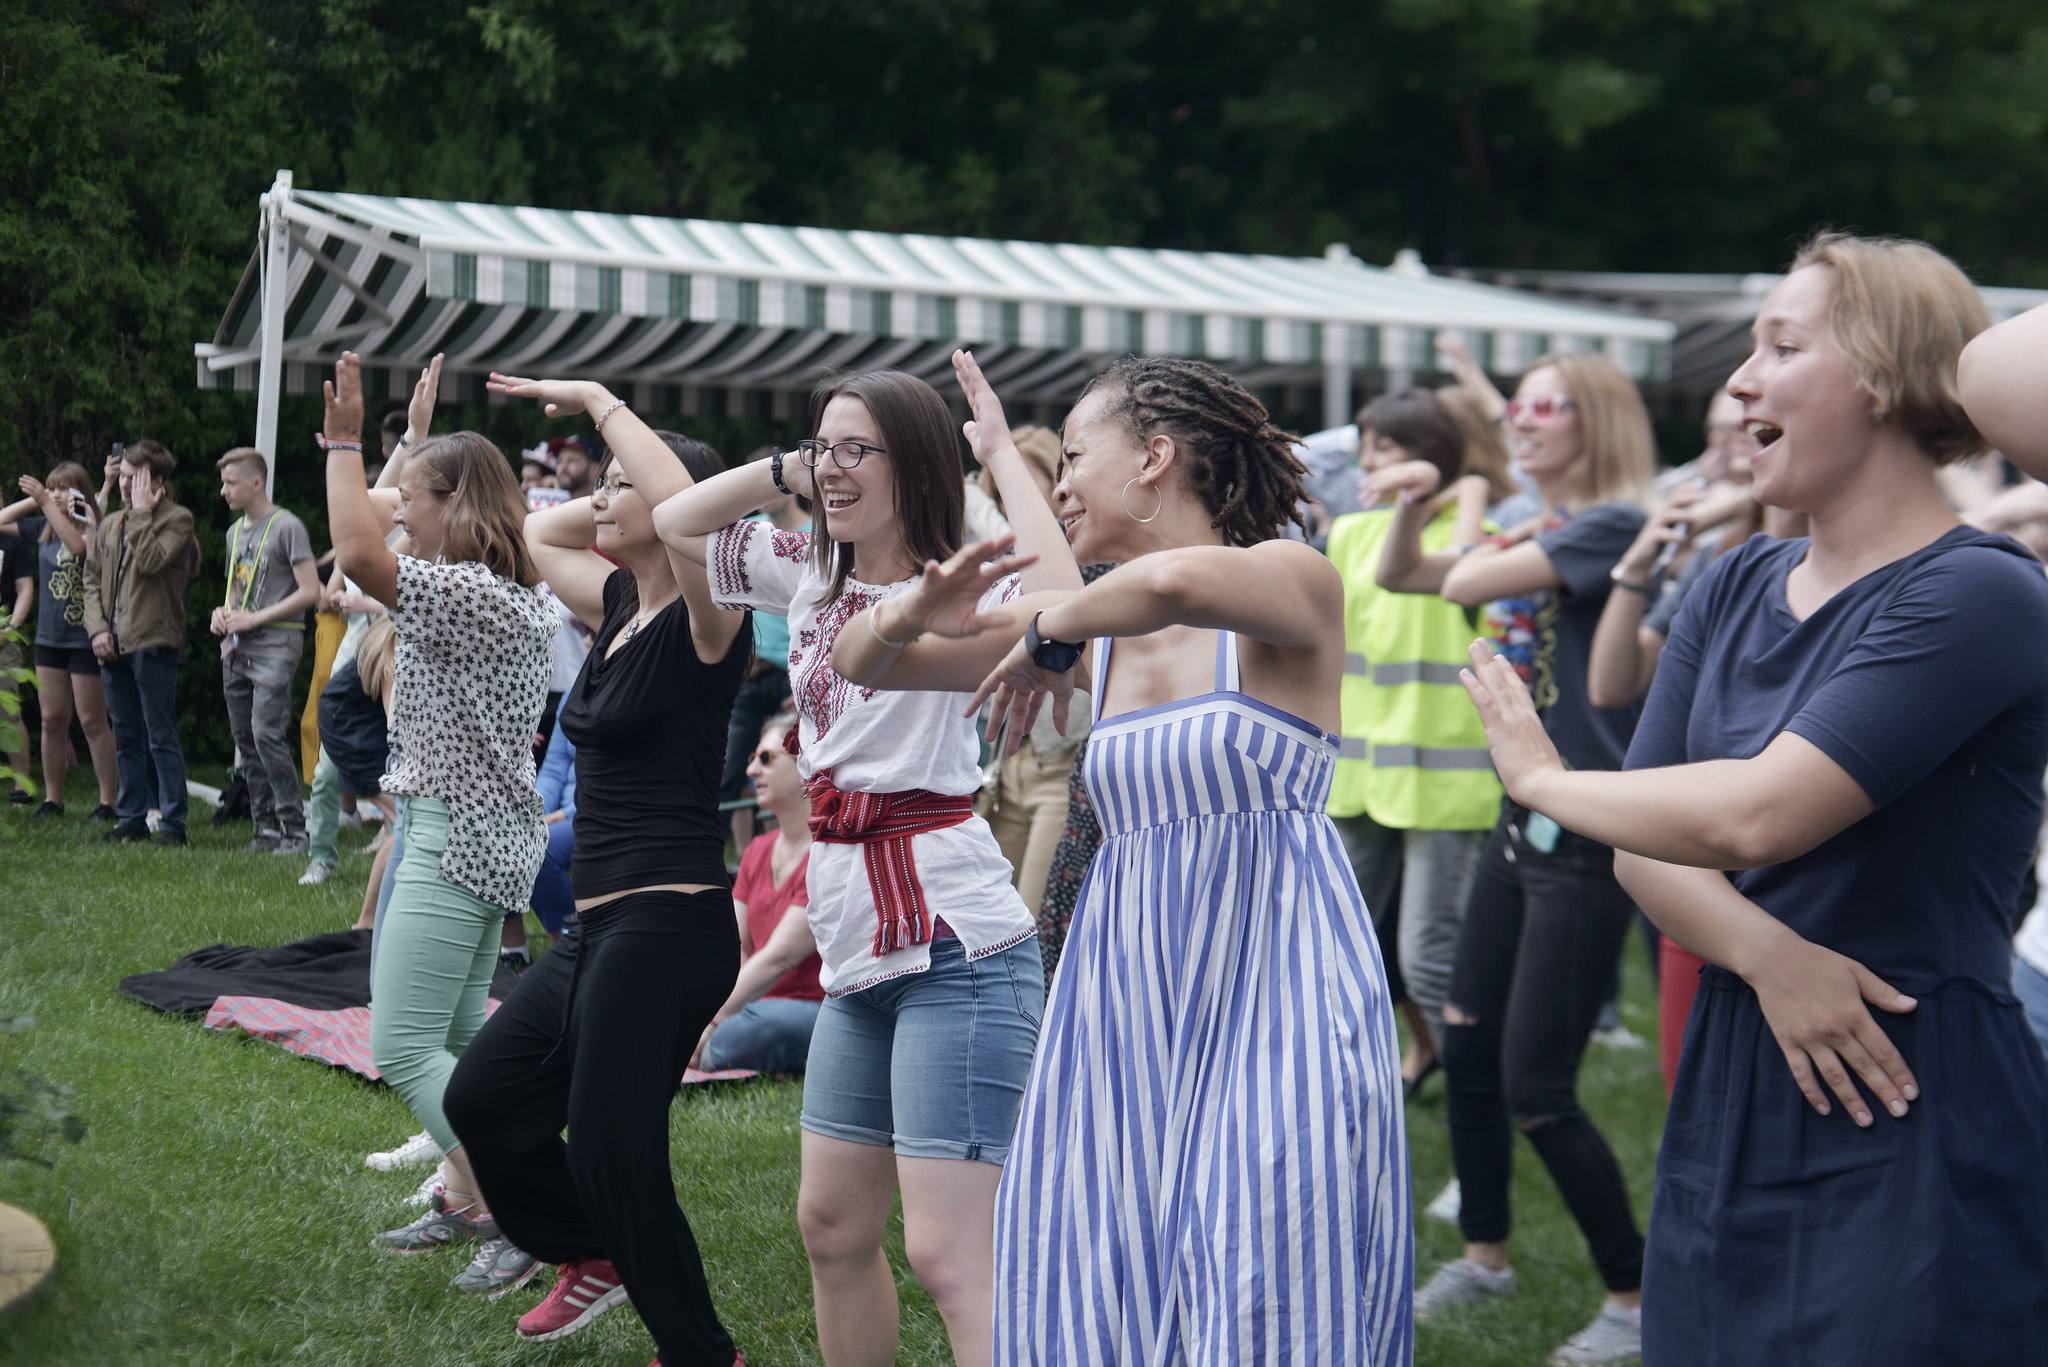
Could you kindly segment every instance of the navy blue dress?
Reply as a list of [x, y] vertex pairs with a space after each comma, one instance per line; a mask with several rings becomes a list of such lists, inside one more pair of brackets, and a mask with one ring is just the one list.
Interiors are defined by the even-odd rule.
[[1643, 1281], [1645, 1367], [1746, 1363], [1919, 1367], [2048, 1360], [2048, 1067], [2010, 990], [2011, 934], [2021, 885], [2041, 826], [2043, 765], [2048, 759], [2048, 578], [2015, 543], [1963, 528], [1855, 582], [1801, 623], [1789, 613], [1784, 584], [1809, 544], [1757, 538], [1721, 559], [1680, 610], [1628, 758], [1628, 769], [1753, 756], [1788, 728], [1822, 749], [1861, 785], [1877, 811], [1798, 860], [1730, 876], [1743, 893], [1811, 941], [1858, 960], [1920, 1003], [1911, 1014], [1872, 1011], [1915, 1073], [1922, 1095], [1902, 1122], [1873, 1104], [1874, 1127], [1861, 1131], [1839, 1103], [1821, 1117], [1802, 1098], [1752, 992], [1738, 977], [1709, 965], [1689, 1020], [1658, 1167]]

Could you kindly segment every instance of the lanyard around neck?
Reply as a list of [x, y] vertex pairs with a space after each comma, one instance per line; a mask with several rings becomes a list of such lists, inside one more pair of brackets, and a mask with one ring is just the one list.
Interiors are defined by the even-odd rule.
[[[257, 557], [244, 591], [241, 611], [248, 612], [267, 552], [270, 530], [282, 509], [274, 508], [259, 537]], [[232, 581], [233, 565], [239, 562], [242, 538], [248, 527], [248, 520], [245, 514], [238, 525], [231, 562], [227, 604], [232, 606]]]

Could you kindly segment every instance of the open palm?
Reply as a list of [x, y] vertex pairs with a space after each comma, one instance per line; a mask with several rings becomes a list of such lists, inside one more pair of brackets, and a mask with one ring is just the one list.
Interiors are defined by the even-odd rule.
[[988, 591], [1003, 578], [1037, 562], [1036, 554], [1019, 555], [1009, 552], [1014, 538], [1008, 534], [970, 544], [942, 563], [929, 560], [913, 587], [897, 601], [902, 620], [918, 624], [921, 631], [948, 638], [970, 637], [987, 630], [1012, 624], [1013, 616], [1005, 610], [983, 610], [979, 604]]

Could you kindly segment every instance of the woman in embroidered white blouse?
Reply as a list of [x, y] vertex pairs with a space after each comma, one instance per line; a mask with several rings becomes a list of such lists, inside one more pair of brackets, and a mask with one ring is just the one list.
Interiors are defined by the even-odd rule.
[[[883, 693], [851, 686], [831, 669], [831, 648], [844, 624], [866, 606], [909, 589], [926, 561], [951, 557], [963, 538], [961, 447], [943, 400], [921, 380], [894, 371], [832, 379], [812, 397], [813, 434], [793, 453], [733, 469], [676, 494], [656, 511], [656, 528], [670, 548], [709, 567], [715, 600], [789, 615], [801, 769], [813, 809], [808, 914], [822, 959], [827, 1001], [816, 1024], [806, 1078], [799, 1219], [812, 1266], [821, 1352], [831, 1367], [866, 1367], [895, 1361], [899, 1306], [882, 1242], [893, 1198], [901, 1187], [908, 1258], [943, 1316], [957, 1363], [988, 1364], [992, 1353], [994, 1197], [1035, 1042], [1044, 986], [1033, 921], [987, 824], [970, 812], [979, 784], [978, 745], [962, 694]], [[970, 358], [956, 352], [955, 369], [975, 413], [964, 434], [1013, 507], [1025, 588], [1079, 588], [1079, 571], [987, 384]], [[821, 539], [738, 519], [790, 491], [819, 504]], [[1014, 576], [990, 587], [982, 606], [992, 613], [1019, 588]]]

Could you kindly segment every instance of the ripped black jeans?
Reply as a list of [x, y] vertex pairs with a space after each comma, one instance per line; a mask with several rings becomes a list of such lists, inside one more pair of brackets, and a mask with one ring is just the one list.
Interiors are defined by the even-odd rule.
[[1461, 1013], [1466, 1024], [1446, 1024], [1442, 1049], [1454, 1164], [1461, 1188], [1460, 1226], [1469, 1242], [1503, 1242], [1511, 1231], [1510, 1188], [1515, 1128], [1527, 1134], [1579, 1225], [1609, 1291], [1639, 1290], [1644, 1246], [1618, 1162], [1576, 1097], [1576, 1075], [1633, 917], [1632, 902], [1614, 879], [1612, 848], [1564, 831], [1548, 853], [1533, 848], [1527, 837], [1528, 811], [1506, 802], [1477, 865], [1451, 978], [1446, 1014]]

